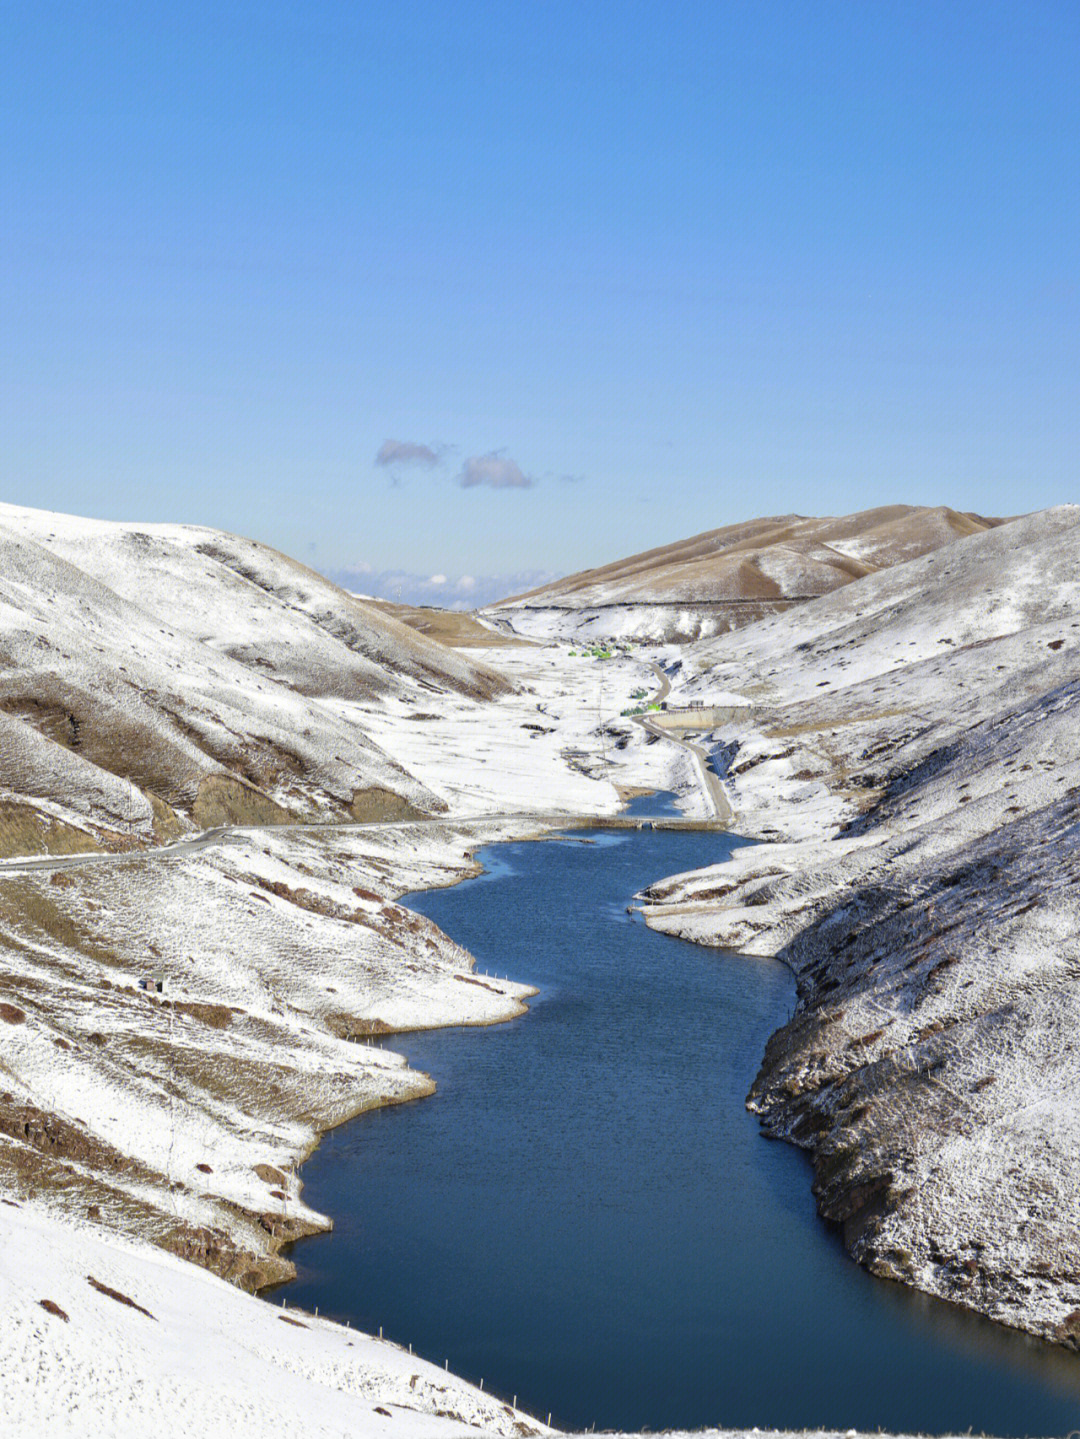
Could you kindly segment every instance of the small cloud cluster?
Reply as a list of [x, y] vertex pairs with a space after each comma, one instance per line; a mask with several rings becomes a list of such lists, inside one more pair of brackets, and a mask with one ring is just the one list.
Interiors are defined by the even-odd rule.
[[539, 570], [480, 576], [465, 573], [453, 579], [444, 572], [423, 574], [398, 570], [376, 571], [369, 565], [357, 562], [348, 569], [329, 572], [328, 577], [344, 589], [367, 597], [414, 605], [431, 605], [451, 609], [475, 609], [549, 582], [559, 576], [551, 572]]
[[[516, 461], [500, 449], [466, 457], [455, 479], [461, 488], [523, 489], [532, 487], [536, 482], [533, 476], [524, 472]], [[438, 442], [430, 444], [386, 438], [375, 456], [375, 465], [390, 471], [393, 483], [398, 484], [401, 471], [407, 468], [433, 469], [441, 465], [452, 448]], [[576, 480], [576, 476], [560, 476], [565, 480]]]
[[380, 447], [375, 459], [376, 466], [384, 467], [410, 465], [419, 465], [429, 468], [436, 466], [440, 461], [445, 447], [438, 445], [428, 445], [415, 442], [386, 439]]
[[487, 454], [467, 458], [458, 477], [459, 484], [465, 489], [483, 485], [498, 489], [531, 487], [534, 482], [533, 478], [525, 474], [514, 460], [501, 451], [494, 451]]

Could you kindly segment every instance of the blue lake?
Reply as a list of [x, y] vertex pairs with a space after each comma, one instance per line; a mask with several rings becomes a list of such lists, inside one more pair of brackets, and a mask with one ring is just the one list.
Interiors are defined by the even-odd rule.
[[[770, 1033], [786, 1020], [794, 1001], [794, 981], [778, 962], [744, 958], [655, 935], [625, 911], [635, 891], [660, 877], [724, 859], [740, 841], [726, 835], [645, 830], [491, 847], [479, 853], [487, 873], [457, 887], [405, 899], [470, 949], [483, 969], [540, 986], [528, 1014], [506, 1025], [394, 1036], [387, 1042], [438, 1081], [435, 1097], [362, 1117], [327, 1136], [303, 1170], [307, 1199], [336, 1220], [332, 1236], [304, 1241], [293, 1253], [301, 1271], [288, 1300], [376, 1329], [441, 1363], [565, 1427], [813, 1426], [1008, 1435], [1064, 1435], [1080, 1426], [1080, 1359], [869, 1276], [853, 1263], [813, 1207], [810, 1164], [798, 1150], [765, 1140], [743, 1104]], [[658, 810], [656, 799], [634, 802], [638, 812]]]

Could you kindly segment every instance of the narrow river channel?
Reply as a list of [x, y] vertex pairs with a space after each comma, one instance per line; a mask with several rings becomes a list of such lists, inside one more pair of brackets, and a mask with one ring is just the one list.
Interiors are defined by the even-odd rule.
[[335, 1219], [335, 1233], [296, 1247], [299, 1277], [288, 1300], [378, 1330], [468, 1377], [564, 1427], [828, 1426], [914, 1432], [1060, 1436], [1080, 1427], [1080, 1359], [865, 1275], [815, 1214], [808, 1162], [797, 1150], [764, 1139], [743, 1104], [769, 1034], [785, 1020], [795, 999], [792, 978], [778, 962], [743, 958], [655, 935], [625, 911], [634, 892], [656, 878], [724, 859], [739, 840], [720, 834], [623, 831], [486, 848], [482, 878], [405, 899], [470, 949], [484, 969], [541, 987], [528, 1015], [500, 1027], [394, 1036], [387, 1042], [438, 1081], [438, 1094], [419, 1103], [369, 1114], [329, 1135], [304, 1168], [307, 1199]]

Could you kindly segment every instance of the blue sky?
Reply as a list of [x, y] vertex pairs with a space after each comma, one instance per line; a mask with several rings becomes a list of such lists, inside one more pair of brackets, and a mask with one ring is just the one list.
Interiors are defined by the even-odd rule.
[[681, 3], [253, 4], [38, 3], [4, 3], [0, 83], [0, 412], [5, 500], [109, 517], [206, 523], [253, 535], [333, 572], [446, 578], [447, 595], [574, 569], [763, 512], [833, 513], [904, 500], [1005, 514], [1077, 498], [1080, 184], [1079, 9], [1075, 4], [738, 0]]

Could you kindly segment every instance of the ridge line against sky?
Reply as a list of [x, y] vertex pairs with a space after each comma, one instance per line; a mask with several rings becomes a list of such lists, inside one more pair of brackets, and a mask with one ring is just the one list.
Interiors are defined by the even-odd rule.
[[351, 8], [270, 1], [219, 6], [46, 3], [7, 8], [0, 66], [0, 219], [3, 499], [108, 518], [204, 523], [260, 538], [332, 574], [442, 576], [503, 592], [763, 513], [829, 514], [900, 502], [1008, 514], [1074, 499], [1080, 419], [1079, 9], [1073, 4], [799, 0], [522, 6], [419, 3]]

